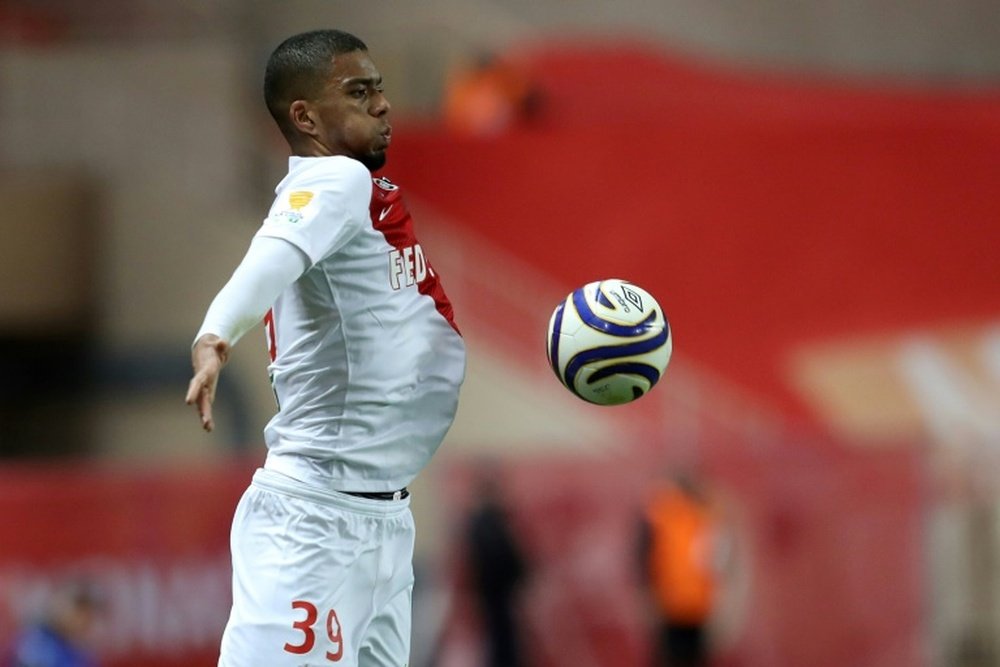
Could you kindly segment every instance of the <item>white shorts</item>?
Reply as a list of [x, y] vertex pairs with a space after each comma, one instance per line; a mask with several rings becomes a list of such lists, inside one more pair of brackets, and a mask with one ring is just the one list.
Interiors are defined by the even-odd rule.
[[413, 571], [414, 524], [407, 500], [372, 500], [311, 488], [281, 474], [260, 469], [239, 503], [234, 518], [231, 539], [233, 570], [233, 605], [222, 641], [218, 667], [406, 667], [409, 657]]

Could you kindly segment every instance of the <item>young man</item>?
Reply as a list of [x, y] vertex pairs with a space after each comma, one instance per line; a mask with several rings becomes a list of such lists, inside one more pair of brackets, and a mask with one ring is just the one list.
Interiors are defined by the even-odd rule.
[[396, 185], [370, 174], [384, 165], [392, 134], [382, 80], [361, 39], [340, 31], [324, 30], [295, 35], [275, 48], [264, 75], [266, 105], [292, 148], [288, 175], [277, 185], [275, 201], [242, 262], [211, 304], [192, 350], [194, 373], [186, 398], [198, 411], [204, 429], [213, 428], [212, 404], [219, 374], [235, 341], [263, 317], [271, 361], [269, 373], [279, 408], [265, 430], [268, 455], [237, 508], [232, 531], [233, 607], [222, 641], [220, 667], [294, 667], [321, 665], [403, 667], [408, 664], [414, 531], [406, 487], [431, 458], [452, 422], [465, 369], [465, 348], [437, 276], [413, 234], [412, 221]]

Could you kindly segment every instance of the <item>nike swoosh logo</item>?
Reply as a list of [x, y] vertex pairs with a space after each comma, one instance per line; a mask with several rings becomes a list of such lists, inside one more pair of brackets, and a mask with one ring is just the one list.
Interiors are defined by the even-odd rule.
[[382, 210], [378, 218], [379, 221], [383, 221], [387, 216], [391, 210], [393, 206], [394, 205], [390, 205]]

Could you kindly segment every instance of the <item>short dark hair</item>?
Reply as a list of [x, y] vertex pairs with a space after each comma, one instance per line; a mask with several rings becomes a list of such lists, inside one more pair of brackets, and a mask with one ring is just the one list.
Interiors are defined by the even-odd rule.
[[291, 139], [295, 134], [288, 115], [289, 104], [298, 99], [315, 99], [331, 67], [335, 56], [356, 51], [368, 51], [367, 46], [361, 39], [347, 32], [331, 29], [323, 29], [296, 34], [286, 39], [274, 49], [267, 63], [264, 79], [264, 97], [267, 108], [286, 138]]

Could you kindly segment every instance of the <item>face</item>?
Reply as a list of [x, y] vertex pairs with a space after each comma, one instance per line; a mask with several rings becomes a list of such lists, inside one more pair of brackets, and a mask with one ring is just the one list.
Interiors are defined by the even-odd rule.
[[324, 155], [345, 155], [358, 160], [374, 171], [382, 167], [386, 160], [386, 152], [391, 140], [391, 127], [388, 121], [389, 103], [383, 92], [382, 78], [368, 54], [362, 50], [336, 56], [327, 81], [317, 99], [310, 101], [297, 101], [292, 104], [291, 111], [293, 121], [310, 139], [307, 154]]

